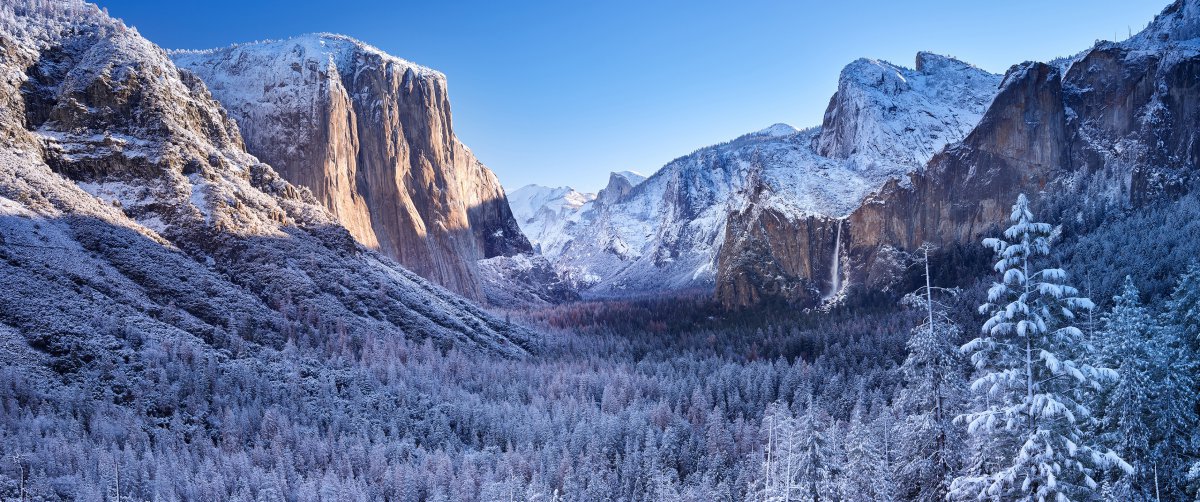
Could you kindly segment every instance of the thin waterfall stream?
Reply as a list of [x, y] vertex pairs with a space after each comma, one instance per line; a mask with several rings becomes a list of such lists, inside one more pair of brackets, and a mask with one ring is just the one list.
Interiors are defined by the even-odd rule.
[[831, 289], [824, 299], [826, 301], [834, 298], [839, 293], [841, 288], [840, 265], [840, 239], [843, 220], [839, 219], [838, 222], [835, 240], [835, 247], [832, 259], [830, 275], [830, 279]]

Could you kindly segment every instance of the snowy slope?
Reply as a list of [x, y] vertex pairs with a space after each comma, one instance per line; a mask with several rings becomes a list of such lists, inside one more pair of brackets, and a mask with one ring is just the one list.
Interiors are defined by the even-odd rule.
[[920, 52], [912, 69], [881, 61], [861, 59], [843, 69], [838, 88], [821, 126], [800, 131], [781, 123], [674, 160], [615, 201], [580, 212], [580, 220], [558, 237], [555, 245], [542, 248], [563, 272], [593, 285], [587, 293], [596, 296], [616, 296], [657, 291], [712, 287], [716, 261], [729, 213], [744, 209], [752, 198], [790, 216], [814, 215], [845, 217], [869, 194], [887, 181], [921, 169], [930, 158], [948, 144], [961, 140], [977, 123], [996, 92], [1000, 77], [949, 57]]
[[0, 82], [0, 205], [0, 323], [14, 329], [69, 370], [72, 361], [87, 360], [89, 350], [125, 350], [132, 345], [194, 336], [216, 351], [236, 351], [308, 340], [304, 343], [350, 342], [366, 336], [397, 336], [511, 355], [523, 354], [530, 334], [499, 321], [466, 300], [426, 281], [379, 254], [356, 244], [344, 227], [304, 189], [286, 182], [270, 167], [246, 152], [237, 128], [197, 77], [176, 67], [164, 51], [92, 5], [77, 1], [50, 3], [22, 1], [0, 4], [0, 72], [8, 76]]

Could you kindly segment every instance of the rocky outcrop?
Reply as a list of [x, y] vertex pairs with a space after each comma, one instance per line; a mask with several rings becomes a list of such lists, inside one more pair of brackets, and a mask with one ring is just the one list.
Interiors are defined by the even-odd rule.
[[957, 59], [921, 51], [916, 55], [914, 69], [901, 68], [886, 62], [861, 58], [842, 69], [837, 92], [831, 99], [815, 142], [816, 152], [825, 157], [859, 162], [858, 168], [872, 168], [870, 163], [921, 166], [946, 145], [960, 140], [976, 125], [994, 94], [998, 77]]
[[825, 296], [832, 296], [841, 292], [833, 279], [841, 273], [833, 262], [842, 259], [838, 239], [848, 231], [841, 220], [821, 215], [795, 216], [761, 204], [751, 203], [745, 209], [731, 212], [726, 228], [738, 230], [726, 232], [717, 263], [716, 299], [724, 305], [756, 305], [771, 301], [806, 304], [814, 304]]
[[198, 74], [239, 124], [249, 152], [277, 168], [288, 181], [309, 188], [361, 244], [378, 249], [420, 275], [470, 297], [482, 298], [476, 261], [486, 258], [531, 251], [530, 245], [517, 226], [497, 178], [454, 136], [445, 75], [391, 56], [355, 40], [339, 35], [317, 34], [281, 41], [247, 44], [209, 51], [173, 53], [174, 62]]
[[608, 184], [596, 194], [596, 198], [597, 204], [612, 204], [617, 202], [629, 194], [635, 187], [646, 179], [646, 177], [634, 172], [628, 171], [610, 173]]

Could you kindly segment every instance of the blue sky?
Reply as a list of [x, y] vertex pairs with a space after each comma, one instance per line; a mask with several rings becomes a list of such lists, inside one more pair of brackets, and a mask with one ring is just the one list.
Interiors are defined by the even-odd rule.
[[999, 1], [926, 0], [908, 2], [848, 0], [833, 2], [744, 0], [737, 2], [635, 0], [527, 2], [469, 1], [321, 1], [179, 0], [171, 3], [140, 0], [99, 0], [99, 4], [163, 47], [198, 49], [318, 31], [345, 33], [398, 56], [440, 70], [448, 76], [456, 133], [494, 171], [509, 190], [530, 183], [598, 190], [613, 170], [634, 170], [649, 174], [679, 155], [782, 121], [801, 128], [819, 124], [842, 66], [859, 57], [880, 58], [911, 67], [916, 51], [925, 50], [954, 56], [996, 73], [1024, 60], [1046, 60], [1079, 52], [1099, 39], [1122, 39], [1147, 24], [1169, 0], [1011, 0]]

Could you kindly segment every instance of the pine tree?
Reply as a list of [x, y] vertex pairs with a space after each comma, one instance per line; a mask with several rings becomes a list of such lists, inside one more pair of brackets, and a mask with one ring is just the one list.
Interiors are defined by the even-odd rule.
[[1153, 352], [1150, 348], [1154, 331], [1151, 317], [1141, 303], [1131, 278], [1127, 276], [1121, 293], [1115, 297], [1112, 311], [1103, 317], [1102, 350], [1104, 363], [1118, 370], [1120, 377], [1115, 385], [1105, 393], [1102, 422], [1103, 438], [1135, 468], [1135, 474], [1115, 480], [1107, 487], [1111, 496], [1127, 500], [1143, 500], [1139, 489], [1145, 486], [1135, 487], [1134, 476], [1144, 477], [1145, 470], [1141, 460], [1146, 458], [1150, 440], [1149, 421], [1145, 414], [1153, 400], [1150, 379]]
[[1197, 461], [1192, 464], [1186, 476], [1188, 484], [1187, 492], [1195, 498], [1192, 499], [1196, 502], [1200, 502], [1200, 461]]
[[764, 454], [763, 477], [758, 500], [767, 501], [818, 501], [830, 499], [829, 495], [830, 463], [828, 459], [827, 416], [809, 393], [806, 397], [807, 405], [803, 414], [797, 417], [783, 403], [775, 403], [769, 406], [763, 420], [767, 444]]
[[[1179, 280], [1168, 302], [1164, 323], [1169, 326], [1180, 346], [1183, 359], [1174, 365], [1180, 372], [1194, 375], [1200, 368], [1200, 262], [1193, 262]], [[1200, 379], [1196, 379], [1193, 383], [1191, 399], [1195, 405], [1194, 411], [1200, 414]]]
[[1194, 351], [1200, 351], [1200, 262], [1193, 262], [1179, 280], [1168, 303], [1168, 320], [1184, 336], [1182, 341], [1188, 345]]
[[1034, 221], [1027, 198], [1022, 193], [1013, 207], [1011, 223], [1002, 237], [983, 240], [997, 255], [995, 269], [1002, 278], [989, 289], [988, 302], [981, 306], [980, 313], [991, 313], [979, 337], [962, 346], [978, 372], [969, 389], [982, 398], [977, 409], [958, 417], [998, 461], [996, 467], [958, 477], [951, 484], [951, 495], [960, 499], [1047, 500], [1084, 500], [1099, 489], [1095, 478], [1096, 468], [1116, 464], [1129, 471], [1129, 465], [1086, 433], [1085, 426], [1093, 419], [1088, 405], [1093, 394], [1117, 377], [1115, 371], [1090, 365], [1093, 350], [1083, 342], [1083, 333], [1072, 324], [1076, 311], [1094, 308], [1092, 302], [1066, 283], [1066, 271], [1056, 268], [1039, 268], [1041, 259], [1049, 255], [1052, 226]]
[[845, 459], [841, 484], [841, 500], [848, 501], [881, 502], [894, 500], [894, 485], [879, 436], [864, 417], [864, 407], [860, 401], [853, 409], [843, 445], [845, 450]]
[[781, 402], [770, 404], [762, 419], [762, 427], [765, 433], [767, 443], [764, 453], [762, 480], [758, 500], [765, 502], [793, 501], [797, 491], [800, 466], [798, 445], [800, 438], [796, 418], [787, 405]]
[[1160, 362], [1153, 367], [1157, 380], [1156, 386], [1160, 393], [1154, 412], [1155, 423], [1152, 453], [1159, 479], [1158, 485], [1165, 499], [1178, 496], [1185, 489], [1190, 469], [1200, 472], [1200, 464], [1188, 467], [1189, 459], [1194, 460], [1200, 445], [1200, 263], [1193, 263], [1180, 278], [1167, 304], [1167, 309], [1161, 321], [1162, 331], [1155, 337], [1159, 345]]
[[926, 311], [925, 321], [914, 328], [907, 344], [908, 355], [901, 368], [905, 385], [896, 403], [906, 416], [899, 428], [900, 445], [898, 483], [902, 494], [911, 499], [940, 500], [945, 498], [951, 477], [958, 470], [961, 463], [959, 430], [952, 421], [961, 410], [965, 384], [962, 372], [964, 365], [955, 345], [962, 332], [933, 299], [934, 288], [929, 278], [928, 247], [924, 247], [926, 286], [906, 299], [906, 303], [917, 305]]
[[1183, 360], [1181, 346], [1173, 330], [1161, 328], [1139, 299], [1140, 294], [1131, 278], [1127, 276], [1120, 294], [1115, 297], [1111, 312], [1103, 317], [1104, 362], [1117, 369], [1121, 378], [1106, 395], [1102, 423], [1103, 439], [1134, 467], [1135, 474], [1111, 481], [1112, 494], [1122, 500], [1178, 499], [1184, 470], [1189, 431], [1191, 372], [1179, 372], [1177, 364]]

